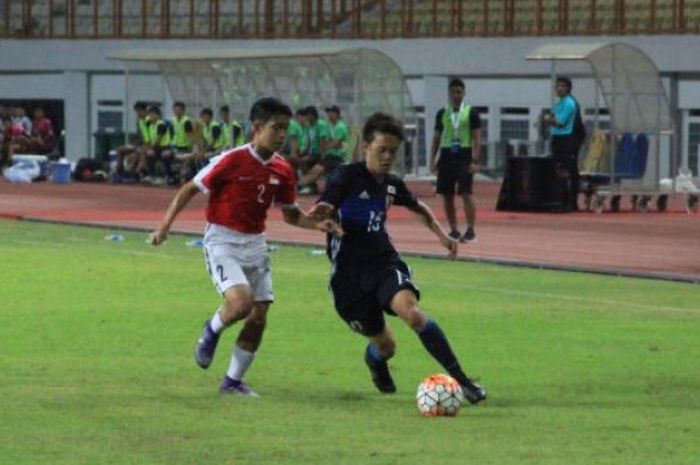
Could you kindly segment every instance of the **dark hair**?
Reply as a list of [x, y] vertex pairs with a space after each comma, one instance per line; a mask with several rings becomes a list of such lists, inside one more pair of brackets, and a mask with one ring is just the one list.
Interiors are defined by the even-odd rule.
[[465, 83], [459, 78], [452, 78], [449, 83], [448, 88], [458, 87], [462, 89], [465, 89]]
[[314, 118], [318, 119], [319, 115], [317, 110], [315, 106], [309, 106], [305, 108], [305, 112], [307, 116], [310, 116]]
[[159, 116], [161, 116], [161, 110], [156, 106], [151, 106], [149, 107], [148, 108], [148, 113], [154, 113], [158, 115]]
[[265, 97], [267, 98], [262, 98], [256, 101], [251, 108], [250, 113], [250, 122], [258, 122], [265, 123], [271, 119], [274, 115], [283, 115], [292, 117], [292, 112], [291, 108], [279, 99], [271, 97]]
[[135, 104], [134, 102], [133, 109], [136, 110], [147, 110], [148, 107], [146, 103], [144, 102], [136, 102]]
[[562, 83], [566, 86], [567, 86], [569, 92], [571, 91], [573, 87], [571, 79], [565, 76], [560, 76], [556, 78], [556, 83]]
[[230, 109], [229, 105], [224, 105], [220, 107], [220, 112], [230, 113]]
[[174, 101], [173, 107], [179, 107], [183, 109], [183, 111], [186, 107], [185, 103], [181, 101], [176, 101], [175, 103]]
[[209, 117], [213, 117], [213, 113], [211, 109], [209, 108], [203, 108], [200, 113], [200, 116], [205, 114], [209, 116]]
[[368, 144], [372, 142], [376, 132], [395, 136], [402, 141], [405, 139], [403, 125], [401, 121], [391, 115], [379, 112], [376, 112], [367, 119], [363, 128], [363, 140]]
[[307, 115], [306, 110], [306, 108], [300, 108], [296, 110], [295, 113], [296, 116], [305, 116]]

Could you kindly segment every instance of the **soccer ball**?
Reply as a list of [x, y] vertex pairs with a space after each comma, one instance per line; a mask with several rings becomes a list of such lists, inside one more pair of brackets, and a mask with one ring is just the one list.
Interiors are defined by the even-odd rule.
[[418, 410], [425, 416], [453, 416], [457, 415], [464, 401], [464, 395], [460, 384], [453, 378], [444, 374], [430, 375], [422, 381], [417, 390], [416, 398]]

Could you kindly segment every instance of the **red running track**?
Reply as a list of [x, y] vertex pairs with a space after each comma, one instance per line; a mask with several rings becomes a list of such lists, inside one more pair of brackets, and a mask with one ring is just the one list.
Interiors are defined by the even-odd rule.
[[[596, 214], [587, 212], [564, 214], [496, 212], [494, 208], [499, 185], [491, 183], [476, 183], [475, 189], [478, 206], [477, 227], [478, 243], [460, 246], [459, 255], [462, 259], [542, 267], [637, 275], [700, 282], [700, 215], [687, 215], [682, 207], [682, 199], [673, 199], [667, 213], [638, 213], [628, 212]], [[134, 186], [76, 183], [58, 185], [49, 183], [15, 184], [0, 179], [0, 217], [36, 219], [40, 220], [151, 229], [156, 225], [175, 192], [171, 189]], [[390, 211], [389, 228], [396, 246], [403, 252], [442, 256], [443, 252], [434, 235], [414, 220], [411, 212], [397, 207]], [[283, 223], [279, 209], [271, 209], [268, 220], [268, 238], [273, 241], [322, 245], [324, 241], [320, 234], [291, 227]], [[199, 233], [203, 230], [205, 197], [199, 195], [180, 216], [173, 227], [176, 232]], [[435, 210], [438, 217], [444, 222], [444, 216], [429, 182], [411, 183], [412, 189]], [[313, 204], [315, 197], [300, 197], [302, 208]]]

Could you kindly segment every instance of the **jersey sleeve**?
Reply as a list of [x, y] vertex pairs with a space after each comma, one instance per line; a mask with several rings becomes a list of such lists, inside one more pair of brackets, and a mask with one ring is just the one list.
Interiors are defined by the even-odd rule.
[[288, 207], [296, 204], [296, 183], [294, 174], [290, 169], [287, 175], [283, 178], [275, 197], [275, 203], [283, 207]]
[[202, 193], [208, 194], [212, 191], [218, 190], [224, 181], [227, 175], [233, 167], [237, 158], [240, 157], [230, 156], [225, 154], [213, 158], [210, 162], [195, 175], [193, 181]]
[[157, 135], [162, 137], [163, 136], [167, 133], [168, 129], [166, 124], [164, 123], [160, 124], [158, 124], [157, 129], [156, 127], [157, 133]]
[[191, 122], [190, 121], [186, 121], [184, 125], [184, 129], [186, 133], [191, 133], [193, 130], [193, 126]]
[[400, 206], [409, 207], [413, 207], [418, 205], [418, 201], [414, 194], [409, 190], [404, 181], [397, 177], [396, 188], [396, 194], [394, 200], [394, 204]]
[[434, 130], [442, 132], [444, 128], [443, 127], [443, 122], [442, 122], [444, 111], [444, 108], [437, 112], [436, 117]]
[[327, 203], [332, 205], [337, 208], [339, 207], [343, 200], [345, 193], [345, 189], [348, 169], [348, 165], [342, 166], [335, 169], [327, 179], [325, 189], [318, 201], [318, 203]]
[[572, 120], [575, 113], [576, 108], [575, 104], [571, 98], [567, 98], [562, 100], [561, 104], [556, 108], [555, 115], [557, 121], [560, 125], [565, 126]]
[[343, 142], [347, 141], [349, 137], [349, 132], [348, 128], [346, 124], [341, 124], [337, 131], [335, 135], [337, 140], [339, 140]]
[[213, 126], [212, 131], [211, 129], [212, 139], [217, 141], [222, 134], [222, 130], [221, 127], [217, 125], [218, 126]]

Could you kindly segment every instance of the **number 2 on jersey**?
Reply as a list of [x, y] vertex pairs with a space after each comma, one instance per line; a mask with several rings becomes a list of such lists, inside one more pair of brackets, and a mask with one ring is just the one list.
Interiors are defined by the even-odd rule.
[[263, 195], [265, 191], [265, 184], [261, 184], [259, 185], [258, 186], [258, 195], [257, 199], [259, 203], [264, 204], [265, 202], [263, 198]]

